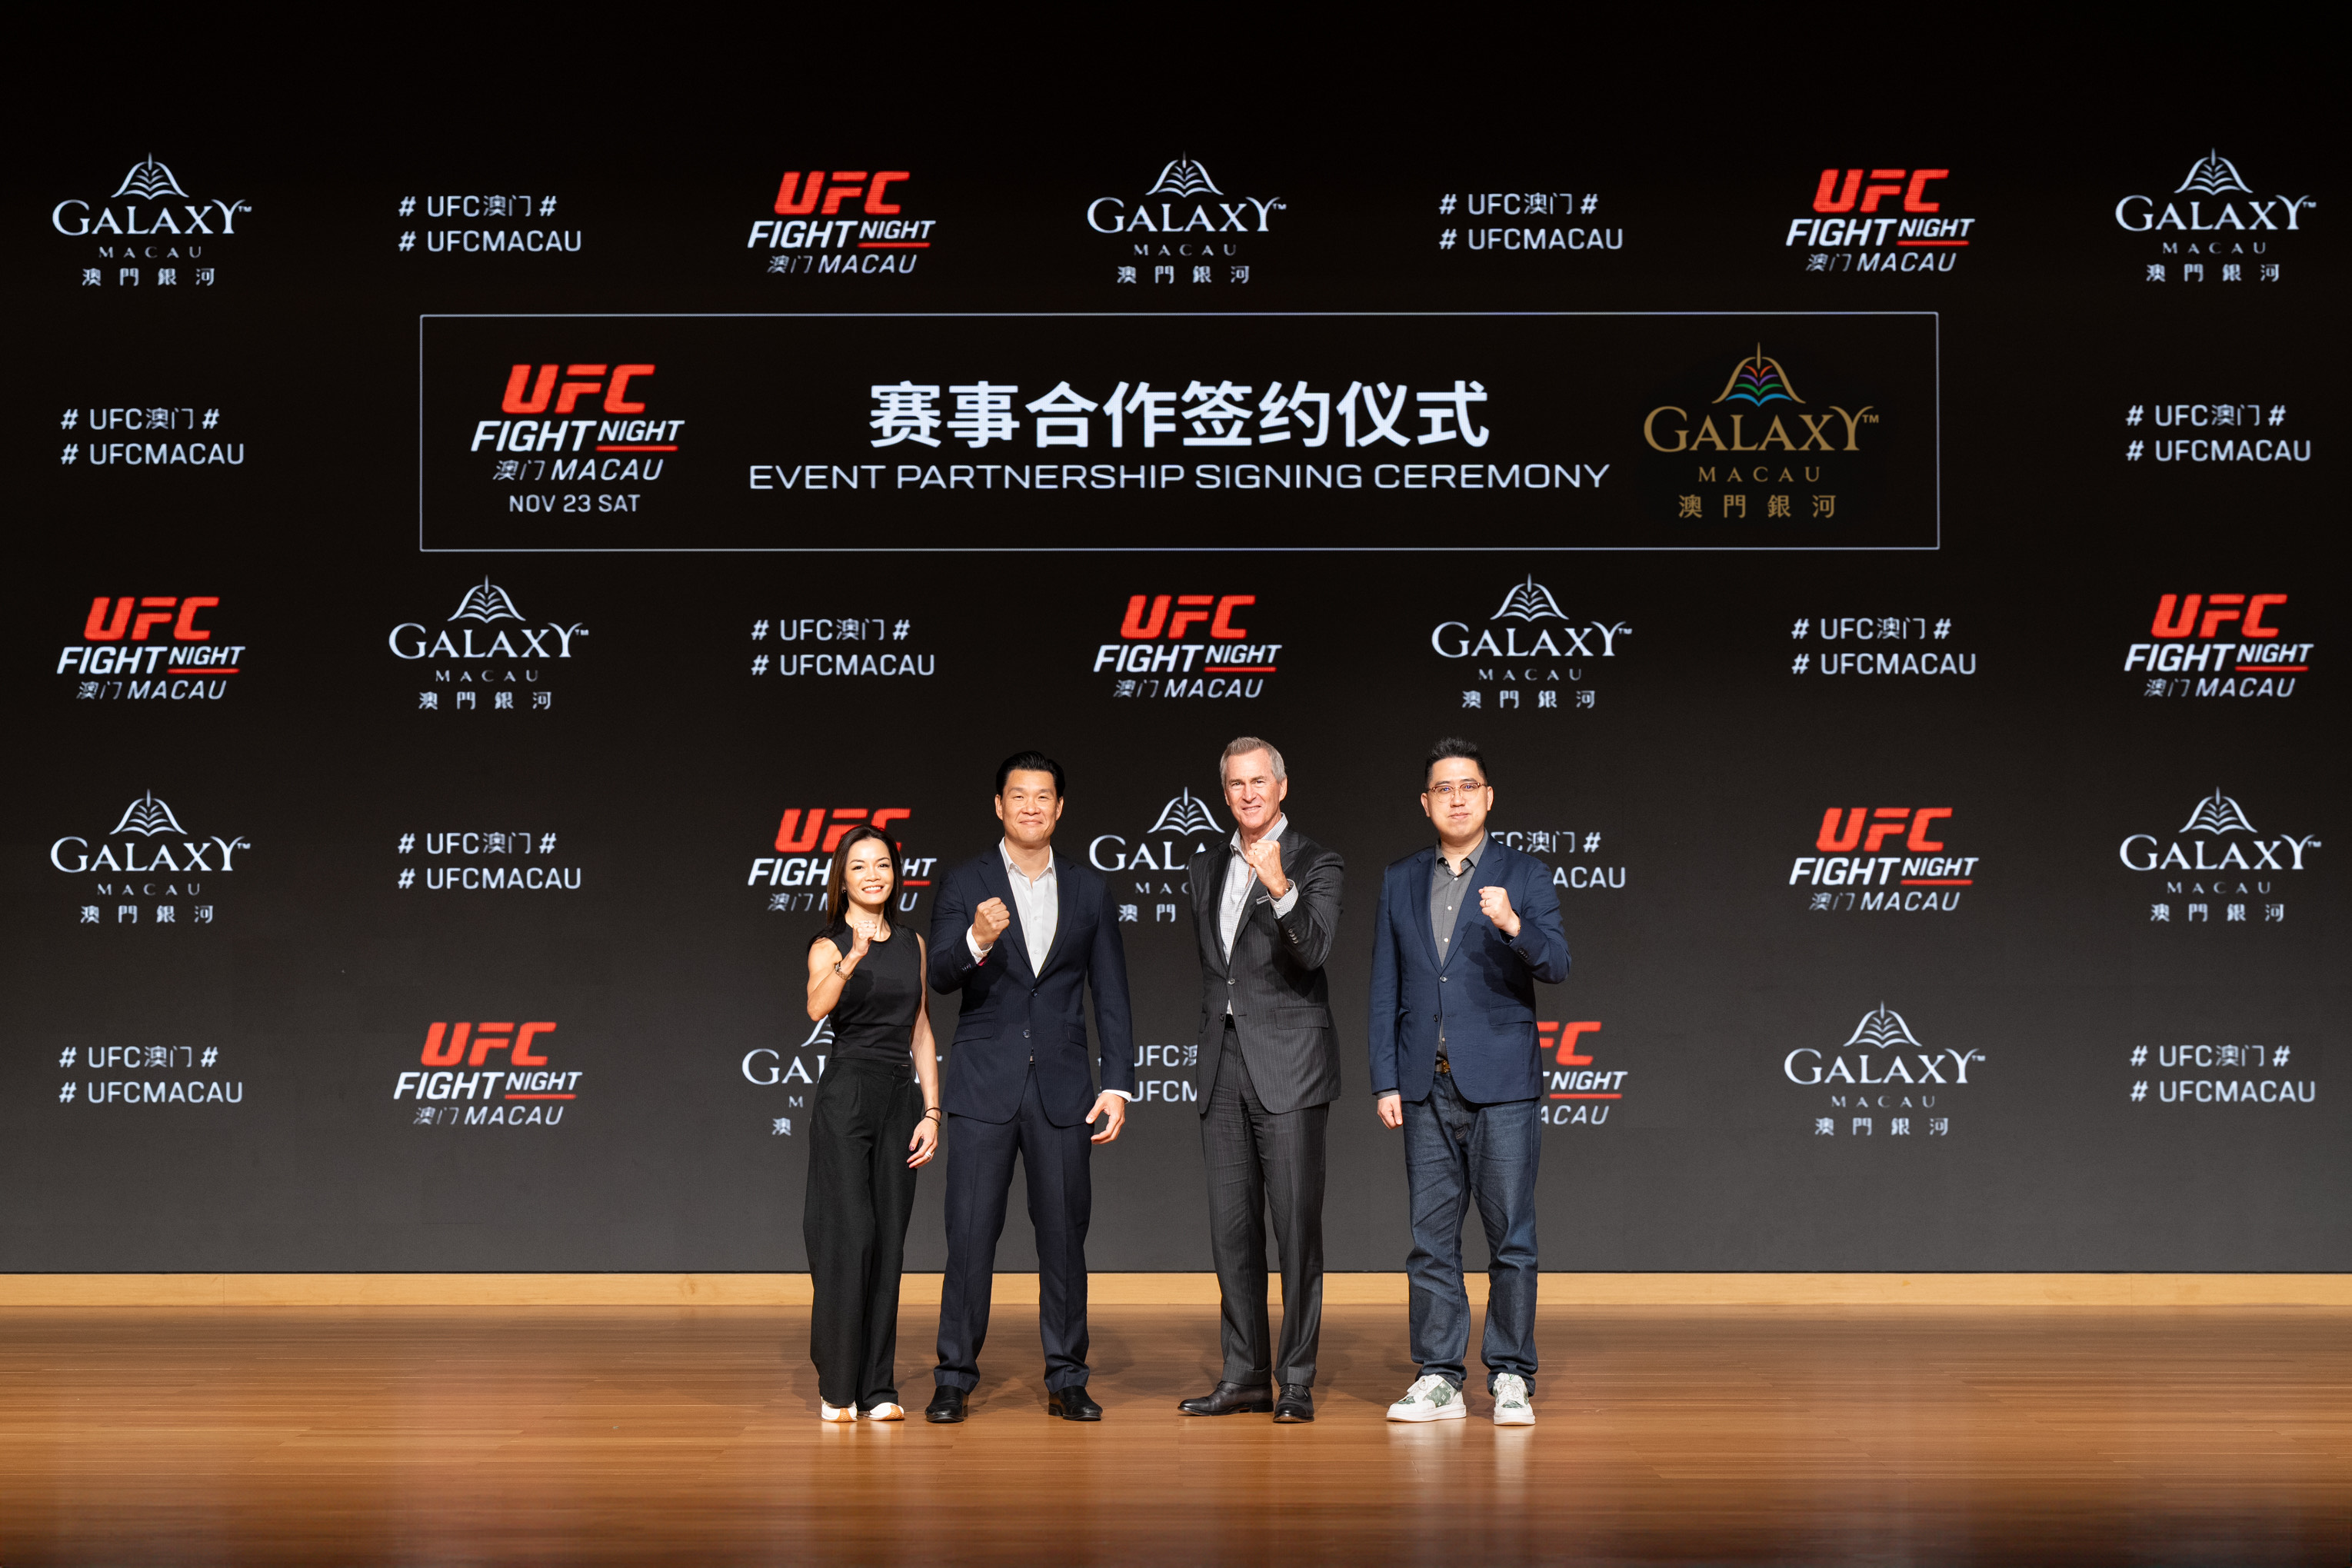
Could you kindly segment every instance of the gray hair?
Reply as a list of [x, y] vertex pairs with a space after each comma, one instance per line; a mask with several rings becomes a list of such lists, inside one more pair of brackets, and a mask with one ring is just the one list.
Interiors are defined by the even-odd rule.
[[1233, 758], [1261, 750], [1270, 757], [1274, 779], [1280, 780], [1286, 779], [1286, 768], [1282, 754], [1270, 743], [1259, 737], [1244, 736], [1233, 739], [1223, 747], [1219, 763], [1219, 782], [1221, 793], [1225, 785], [1225, 766]]

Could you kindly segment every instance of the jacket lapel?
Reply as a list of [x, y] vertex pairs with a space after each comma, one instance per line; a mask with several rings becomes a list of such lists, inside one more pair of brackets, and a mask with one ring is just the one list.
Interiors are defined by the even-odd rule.
[[1223, 890], [1230, 872], [1230, 862], [1233, 852], [1228, 841], [1205, 862], [1205, 894], [1196, 902], [1207, 960], [1218, 977], [1230, 977], [1230, 957], [1223, 948], [1222, 935]]
[[991, 895], [1001, 900], [1007, 909], [1011, 923], [991, 952], [1001, 950], [1010, 944], [1010, 951], [1005, 960], [1008, 965], [1016, 964], [1025, 974], [1029, 969], [1025, 935], [1022, 924], [1018, 903], [1013, 896], [1008, 873], [1004, 864], [1002, 846], [997, 852], [983, 857], [981, 869], [982, 881]]
[[1056, 903], [1056, 919], [1055, 935], [1044, 962], [1036, 971], [1039, 978], [1053, 967], [1055, 959], [1069, 951], [1073, 910], [1072, 868], [1060, 862], [1057, 858], [1055, 866]]
[[1442, 968], [1428, 908], [1431, 876], [1435, 866], [1437, 851], [1433, 847], [1423, 852], [1412, 860], [1407, 874], [1409, 880], [1407, 915], [1419, 935], [1431, 968], [1434, 971]]

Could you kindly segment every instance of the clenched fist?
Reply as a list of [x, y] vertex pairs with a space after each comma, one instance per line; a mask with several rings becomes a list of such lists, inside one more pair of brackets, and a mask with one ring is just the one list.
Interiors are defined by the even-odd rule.
[[1003, 900], [991, 897], [977, 907], [971, 930], [973, 941], [985, 953], [1011, 925], [1011, 913]]
[[1279, 844], [1269, 838], [1261, 838], [1243, 850], [1244, 858], [1268, 893], [1277, 900], [1288, 894], [1289, 884], [1282, 870]]
[[1509, 937], [1516, 939], [1520, 930], [1520, 919], [1512, 908], [1507, 891], [1499, 886], [1487, 886], [1480, 890], [1481, 909], [1487, 918]]

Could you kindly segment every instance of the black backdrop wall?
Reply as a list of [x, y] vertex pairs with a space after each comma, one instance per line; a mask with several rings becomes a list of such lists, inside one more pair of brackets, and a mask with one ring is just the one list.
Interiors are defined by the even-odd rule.
[[[814, 874], [834, 826], [887, 813], [923, 879], [992, 843], [992, 766], [1036, 744], [1071, 774], [1059, 852], [1102, 866], [1121, 891], [1146, 1097], [1095, 1166], [1097, 1268], [1205, 1268], [1192, 1041], [1198, 985], [1181, 865], [1221, 831], [1213, 758], [1237, 732], [1282, 746], [1296, 821], [1349, 861], [1334, 980], [1350, 1078], [1334, 1123], [1331, 1265], [1393, 1270], [1407, 1246], [1400, 1147], [1373, 1120], [1361, 1063], [1370, 904], [1379, 867], [1423, 844], [1418, 758], [1441, 733], [1478, 737], [1499, 788], [1495, 828], [1554, 866], [1575, 972], [1546, 994], [1545, 1261], [1577, 1269], [2339, 1270], [2352, 1265], [2352, 1158], [2329, 1056], [2342, 1037], [2342, 706], [2328, 670], [2342, 314], [2325, 160], [2294, 110], [2150, 123], [2122, 81], [2061, 111], [1801, 119], [1730, 153], [1711, 131], [1632, 91], [1534, 131], [1330, 143], [1126, 120], [1034, 148], [785, 110], [752, 135], [670, 127], [623, 157], [554, 150], [485, 111], [282, 141], [162, 116], [56, 138], [10, 168], [16, 612], [8, 618], [0, 1251], [10, 1270], [797, 1270], [806, 1106], [826, 1048], [799, 1002]], [[924, 1176], [910, 1265], [941, 1263], [938, 1173]]]

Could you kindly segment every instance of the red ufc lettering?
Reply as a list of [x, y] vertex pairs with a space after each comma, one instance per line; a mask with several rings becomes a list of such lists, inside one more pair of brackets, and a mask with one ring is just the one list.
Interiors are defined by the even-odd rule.
[[[826, 191], [820, 216], [836, 216], [841, 202], [856, 197], [862, 193], [866, 172], [862, 171], [835, 171], [832, 177], [836, 183]], [[839, 183], [851, 181], [858, 182], [855, 184]]]
[[[2244, 606], [2238, 633], [2255, 640], [2278, 637], [2280, 629], [2263, 624], [2263, 615], [2269, 607], [2289, 601], [2286, 594], [2244, 594], [2186, 595], [2164, 594], [2150, 629], [2153, 637], [2176, 640], [2195, 633], [2201, 639], [2213, 639], [2224, 622], [2240, 619], [2242, 612], [2235, 608], [2213, 608]], [[2200, 626], [2198, 616], [2200, 605], [2207, 607]]]
[[2214, 608], [2218, 606], [2239, 606], [2244, 604], [2246, 596], [2241, 593], [2210, 595], [2207, 601], [2208, 608], [2203, 618], [2200, 632], [2200, 639], [2212, 639], [2221, 622], [2238, 619], [2242, 612], [2236, 608]]
[[795, 200], [795, 190], [801, 179], [800, 172], [789, 172], [783, 174], [774, 206], [775, 213], [781, 215], [804, 215], [814, 212], [823, 183], [822, 172], [810, 171], [807, 184]]
[[484, 1066], [491, 1051], [509, 1051], [511, 1066], [545, 1066], [549, 1059], [530, 1050], [534, 1037], [553, 1032], [558, 1025], [551, 1021], [525, 1022], [518, 1034], [512, 1022], [485, 1022], [478, 1025], [460, 1021], [453, 1026], [443, 1022], [431, 1023], [420, 1061], [430, 1067]]
[[1216, 602], [1213, 595], [1178, 595], [1175, 601], [1179, 607], [1172, 619], [1169, 634], [1172, 640], [1181, 640], [1192, 624], [1210, 621], [1213, 613], [1208, 608]]
[[[444, 1022], [436, 1022], [430, 1025], [421, 1058], [423, 1064], [429, 1067], [447, 1067], [457, 1065], [465, 1056], [467, 1040], [472, 1027], [469, 1022], [457, 1022], [453, 1033]], [[448, 1038], [447, 1051], [443, 1050], [445, 1036]]]
[[620, 364], [614, 370], [604, 404], [604, 412], [616, 414], [636, 413], [644, 412], [645, 402], [625, 401], [628, 382], [635, 379], [651, 377], [656, 371], [656, 366], [650, 363]]
[[1948, 169], [1922, 169], [1908, 172], [1907, 184], [1892, 183], [1906, 181], [1906, 170], [1880, 168], [1867, 171], [1871, 183], [1864, 185], [1864, 170], [1853, 167], [1842, 172], [1835, 167], [1823, 169], [1811, 206], [1819, 213], [1844, 213], [1855, 209], [1858, 193], [1861, 212], [1875, 214], [1882, 200], [1900, 195], [1904, 212], [1939, 212], [1940, 203], [1927, 201], [1925, 187], [1929, 182], [1948, 179]]
[[[560, 386], [554, 412], [560, 414], [572, 414], [579, 396], [596, 394], [603, 390], [602, 379], [586, 381], [568, 380]], [[565, 367], [566, 377], [604, 377], [607, 367], [602, 364], [574, 364]]]
[[1865, 809], [1847, 808], [1841, 829], [1839, 807], [1826, 810], [1816, 841], [1817, 851], [1839, 854], [1862, 848], [1865, 853], [1876, 854], [1889, 839], [1904, 835], [1906, 848], [1921, 852], [1937, 852], [1944, 847], [1941, 841], [1925, 838], [1929, 822], [1954, 815], [1950, 808], [1926, 808], [1914, 812], [1910, 808], [1883, 808], [1870, 810], [1865, 840]]
[[501, 412], [511, 414], [525, 413], [536, 414], [546, 412], [552, 395], [558, 367], [553, 364], [540, 365], [536, 383], [527, 399], [523, 391], [530, 376], [531, 366], [518, 363], [512, 369], [501, 405]]
[[524, 1022], [515, 1039], [509, 1058], [510, 1065], [520, 1067], [547, 1065], [546, 1056], [530, 1052], [530, 1042], [536, 1035], [553, 1032], [558, 1025], [551, 1021]]
[[199, 630], [194, 626], [194, 616], [199, 609], [216, 606], [220, 601], [217, 597], [189, 597], [182, 601], [177, 617], [173, 623], [173, 638], [178, 641], [208, 641], [213, 633], [208, 630]]
[[[1249, 636], [1248, 630], [1234, 623], [1234, 612], [1257, 602], [1255, 594], [1131, 595], [1119, 632], [1124, 640], [1153, 640], [1164, 632], [1171, 639], [1183, 639], [1192, 626], [1206, 622], [1213, 639], [1237, 640]], [[1170, 613], [1171, 604], [1176, 607], [1172, 619]]]
[[1869, 828], [1864, 850], [1866, 853], [1876, 854], [1887, 838], [1900, 836], [1905, 831], [1905, 822], [1910, 813], [1907, 808], [1875, 809], [1872, 813], [1874, 820]]
[[[1591, 1064], [1593, 1056], [1577, 1053], [1575, 1047], [1579, 1037], [1584, 1033], [1599, 1031], [1602, 1026], [1600, 1021], [1580, 1021], [1560, 1024], [1538, 1022], [1539, 1037], [1559, 1030], [1556, 1061], [1559, 1066], [1579, 1066]], [[1549, 1047], [1552, 1042], [1539, 1039], [1538, 1052]]]
[[1151, 600], [1148, 623], [1144, 618], [1146, 596], [1139, 594], [1131, 597], [1121, 628], [1121, 637], [1129, 640], [1149, 640], [1158, 638], [1165, 626], [1172, 596], [1160, 595]]
[[800, 854], [820, 852], [834, 853], [849, 833], [863, 822], [881, 830], [893, 821], [909, 819], [912, 810], [905, 808], [884, 808], [869, 812], [858, 808], [832, 808], [829, 826], [827, 809], [788, 809], [782, 815], [774, 847], [781, 853]]
[[1883, 198], [1902, 195], [1904, 187], [1899, 183], [1888, 183], [1880, 182], [1901, 182], [1906, 171], [1899, 169], [1874, 169], [1870, 172], [1871, 183], [1865, 186], [1863, 192], [1860, 210], [1866, 214], [1874, 213]]
[[172, 612], [177, 601], [176, 596], [144, 597], [140, 600], [141, 609], [132, 624], [131, 640], [143, 643], [148, 640], [150, 631], [156, 626], [169, 624], [174, 618]]
[[[85, 627], [85, 636], [93, 642], [120, 640], [125, 633], [134, 604], [133, 598], [126, 596], [118, 600], [108, 597], [95, 597]], [[109, 604], [114, 606], [110, 624], [107, 620]]]
[[823, 197], [822, 216], [835, 216], [844, 202], [864, 195], [863, 211], [873, 215], [892, 215], [901, 212], [898, 204], [883, 200], [887, 186], [910, 179], [908, 170], [876, 172], [870, 184], [843, 183], [867, 181], [866, 171], [835, 171], [831, 177], [835, 183], [828, 190], [823, 171], [808, 171], [804, 185], [801, 171], [783, 173], [773, 209], [780, 216], [807, 215], [817, 211], [821, 193]]

